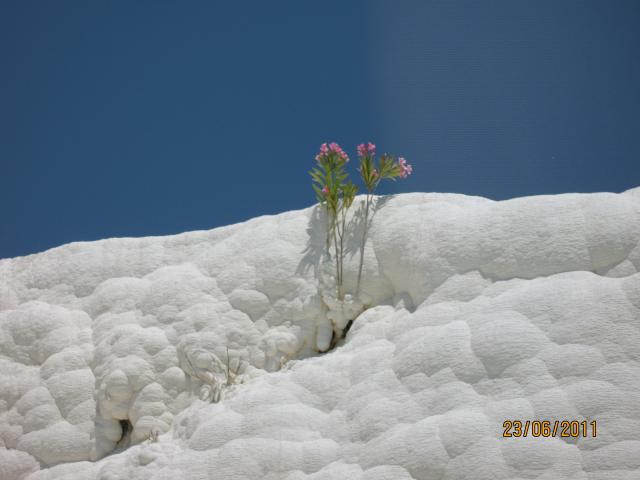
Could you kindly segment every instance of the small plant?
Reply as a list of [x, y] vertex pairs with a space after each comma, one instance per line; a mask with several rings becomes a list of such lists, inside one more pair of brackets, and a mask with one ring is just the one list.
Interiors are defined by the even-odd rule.
[[235, 367], [232, 367], [229, 355], [229, 350], [227, 346], [226, 351], [226, 386], [230, 386], [237, 383], [242, 383], [243, 380], [240, 375], [243, 368], [243, 363], [239, 358], [236, 362]]
[[[343, 279], [345, 248], [344, 244], [347, 213], [352, 205], [358, 190], [355, 184], [350, 181], [346, 168], [349, 158], [337, 143], [323, 143], [316, 157], [317, 166], [310, 172], [312, 179], [312, 186], [319, 204], [325, 207], [327, 215], [327, 228], [326, 247], [328, 256], [333, 245], [335, 256], [336, 296], [339, 301], [345, 300], [344, 284]], [[365, 247], [370, 224], [369, 215], [377, 187], [383, 179], [407, 178], [412, 172], [412, 168], [402, 156], [396, 160], [392, 155], [384, 154], [376, 161], [376, 146], [371, 142], [358, 145], [357, 152], [359, 159], [359, 173], [365, 188], [363, 231], [360, 247], [360, 254], [356, 287], [356, 297], [359, 293], [362, 274]]]
[[405, 178], [412, 173], [412, 166], [406, 163], [405, 159], [400, 157], [396, 163], [395, 158], [387, 154], [382, 154], [377, 164], [375, 160], [376, 147], [374, 143], [358, 144], [357, 151], [360, 162], [359, 172], [366, 190], [364, 213], [362, 241], [360, 247], [360, 255], [356, 288], [356, 297], [359, 293], [363, 266], [364, 253], [369, 226], [369, 213], [375, 192], [381, 180], [386, 179], [394, 180], [399, 177]]
[[[183, 355], [186, 365], [182, 366], [183, 370], [189, 375], [196, 378], [202, 382], [202, 389], [200, 393], [200, 398], [205, 401], [209, 401], [216, 403], [222, 400], [224, 389], [232, 385], [240, 383], [244, 380], [242, 375], [246, 366], [241, 358], [230, 359], [228, 346], [226, 349], [226, 364], [219, 360], [215, 354], [202, 349], [198, 349], [190, 353], [185, 352]], [[196, 367], [191, 359], [192, 354], [194, 356], [201, 356], [207, 359], [208, 367]]]
[[146, 436], [145, 441], [148, 443], [157, 443], [159, 438], [160, 432], [161, 431], [155, 426], [151, 428], [149, 432]]
[[326, 246], [328, 254], [333, 243], [335, 258], [337, 299], [344, 299], [343, 283], [344, 237], [347, 213], [355, 198], [358, 189], [349, 179], [345, 168], [350, 159], [337, 143], [323, 143], [316, 157], [317, 165], [310, 173], [313, 180], [312, 185], [319, 203], [326, 208], [328, 224], [327, 229]]

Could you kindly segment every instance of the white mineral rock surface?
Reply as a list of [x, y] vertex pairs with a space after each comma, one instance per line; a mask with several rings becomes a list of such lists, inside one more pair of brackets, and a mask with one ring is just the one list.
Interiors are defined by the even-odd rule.
[[[360, 225], [355, 217], [344, 270], [348, 302], [336, 302], [330, 263], [324, 258], [325, 220], [317, 207], [254, 219], [238, 225], [165, 237], [112, 239], [70, 244], [34, 255], [0, 261], [0, 479], [96, 479], [277, 479], [422, 480], [445, 479], [639, 479], [640, 469], [640, 187], [625, 192], [528, 197], [499, 202], [454, 194], [406, 194], [379, 199], [366, 249], [361, 295], [354, 295]], [[502, 438], [504, 420], [597, 420], [597, 438]], [[344, 328], [349, 315], [358, 315], [345, 341], [326, 354], [334, 327]], [[238, 381], [226, 386], [227, 351]]]

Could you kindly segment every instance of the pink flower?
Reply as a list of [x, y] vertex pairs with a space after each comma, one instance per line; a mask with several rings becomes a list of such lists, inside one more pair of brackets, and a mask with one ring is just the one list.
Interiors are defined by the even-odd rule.
[[325, 196], [328, 195], [329, 191], [328, 187], [325, 185], [322, 190], [322, 192]]
[[324, 158], [331, 153], [337, 154], [343, 161], [348, 162], [349, 158], [348, 156], [341, 148], [337, 143], [333, 142], [328, 144], [326, 143], [321, 144], [319, 153], [317, 154], [315, 158], [317, 161], [321, 161]]
[[349, 157], [348, 156], [337, 143], [333, 142], [331, 143], [330, 143], [328, 147], [330, 151], [337, 154], [343, 161], [347, 162], [349, 161]]
[[376, 147], [374, 143], [369, 142], [366, 144], [361, 144], [357, 146], [357, 150], [358, 156], [363, 157], [367, 155], [374, 156]]
[[401, 178], [405, 178], [412, 174], [412, 167], [411, 165], [406, 163], [406, 160], [402, 157], [401, 156], [398, 160], [398, 165], [400, 168], [400, 176]]
[[368, 150], [370, 155], [373, 156], [375, 155], [376, 147], [374, 143], [369, 142], [367, 146]]
[[329, 150], [327, 143], [322, 143], [320, 147], [320, 149], [319, 153], [315, 156], [316, 161], [321, 161], [323, 157], [324, 157], [328, 154]]

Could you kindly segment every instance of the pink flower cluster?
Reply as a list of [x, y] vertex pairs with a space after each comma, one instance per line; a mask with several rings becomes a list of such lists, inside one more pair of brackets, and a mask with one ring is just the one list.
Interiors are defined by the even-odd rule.
[[337, 143], [333, 142], [328, 144], [324, 142], [320, 147], [320, 151], [315, 157], [317, 161], [326, 156], [330, 153], [336, 153], [343, 161], [348, 162], [349, 158], [348, 156]]
[[401, 156], [398, 160], [398, 165], [400, 168], [400, 176], [401, 178], [405, 178], [409, 176], [412, 172], [412, 170], [413, 170], [411, 165], [406, 163], [406, 160], [402, 157]]
[[374, 143], [369, 142], [366, 144], [361, 144], [357, 146], [357, 150], [359, 157], [363, 157], [368, 155], [373, 156], [375, 155], [376, 147]]

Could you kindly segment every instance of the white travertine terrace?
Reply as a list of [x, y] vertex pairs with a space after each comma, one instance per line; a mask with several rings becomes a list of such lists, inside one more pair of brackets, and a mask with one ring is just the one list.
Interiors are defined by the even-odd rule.
[[[323, 263], [324, 220], [317, 207], [259, 218], [238, 225], [171, 236], [75, 243], [34, 255], [0, 261], [0, 476], [1, 480], [94, 479], [346, 479], [359, 480], [448, 479], [639, 479], [640, 471], [640, 187], [623, 193], [573, 194], [519, 198], [500, 202], [454, 194], [406, 194], [380, 199], [367, 244], [362, 299], [370, 307], [355, 320], [344, 344], [322, 355], [331, 338], [331, 318], [341, 327], [345, 321], [330, 300], [330, 264]], [[501, 438], [505, 419], [596, 419], [599, 425], [597, 438]], [[234, 362], [243, 361], [244, 383], [227, 388], [220, 403], [201, 402], [203, 371], [219, 375], [218, 360], [225, 361], [227, 348]], [[356, 226], [345, 265], [345, 286], [353, 290], [358, 260]], [[145, 439], [154, 431], [160, 435], [156, 443]], [[123, 438], [122, 424], [133, 429]]]

